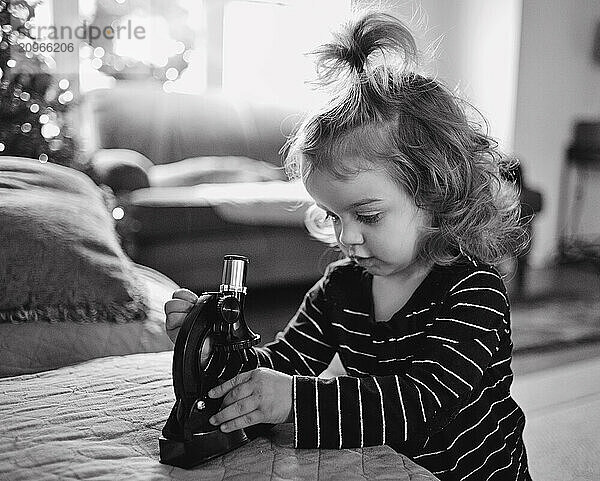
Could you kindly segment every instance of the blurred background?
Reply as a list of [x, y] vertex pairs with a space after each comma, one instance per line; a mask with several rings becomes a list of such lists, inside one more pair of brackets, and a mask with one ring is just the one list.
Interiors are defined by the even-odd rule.
[[[527, 185], [542, 194], [544, 207], [535, 217], [535, 236], [529, 261], [535, 268], [553, 262], [560, 250], [569, 250], [573, 234], [592, 243], [600, 228], [594, 207], [600, 205], [598, 190], [592, 187], [597, 176], [589, 162], [584, 166], [586, 182], [574, 168], [565, 173], [569, 147], [594, 145], [594, 124], [600, 116], [600, 50], [598, 28], [599, 5], [595, 0], [578, 0], [574, 2], [522, 0], [450, 1], [421, 0], [384, 3], [385, 8], [410, 24], [418, 35], [421, 48], [429, 54], [428, 71], [452, 88], [456, 88], [480, 110], [489, 121], [491, 132], [506, 152], [521, 159]], [[12, 3], [35, 5], [34, 30], [46, 43], [52, 26], [58, 31], [54, 43], [73, 45], [73, 52], [47, 53], [57, 75], [68, 80], [72, 98], [81, 103], [92, 91], [130, 86], [194, 95], [216, 90], [257, 103], [273, 104], [301, 112], [315, 105], [323, 98], [307, 84], [314, 76], [312, 60], [306, 53], [329, 37], [329, 32], [343, 21], [354, 8], [373, 4], [363, 0], [296, 1], [204, 0], [36, 0]], [[85, 38], [68, 37], [65, 29], [84, 25]], [[79, 129], [88, 145], [90, 132], [87, 124]], [[119, 35], [105, 33], [109, 27], [122, 27]], [[103, 33], [96, 39], [92, 30]], [[136, 28], [144, 34], [131, 35]]]
[[[273, 286], [305, 289], [338, 254], [306, 236], [302, 221], [309, 199], [300, 186], [285, 187], [279, 150], [303, 113], [321, 103], [324, 94], [312, 88], [314, 68], [310, 52], [356, 9], [374, 5], [362, 0], [15, 0], [1, 3], [13, 26], [3, 24], [1, 78], [8, 99], [3, 105], [0, 154], [27, 156], [74, 167], [87, 172], [113, 196], [113, 215], [126, 252], [136, 261], [153, 267], [192, 289], [203, 289], [217, 278], [223, 251], [234, 249], [251, 256], [256, 265], [251, 285], [268, 293]], [[384, 8], [410, 24], [425, 58], [424, 69], [472, 102], [489, 121], [489, 129], [505, 152], [521, 160], [523, 214], [532, 238], [527, 255], [503, 267], [516, 308], [542, 307], [538, 325], [525, 344], [559, 344], [598, 338], [597, 316], [600, 217], [599, 160], [600, 140], [600, 4], [594, 0], [572, 2], [531, 0], [385, 1]], [[556, 309], [559, 321], [548, 323], [548, 309]], [[575, 314], [582, 319], [558, 328]], [[565, 299], [572, 299], [565, 313]]]

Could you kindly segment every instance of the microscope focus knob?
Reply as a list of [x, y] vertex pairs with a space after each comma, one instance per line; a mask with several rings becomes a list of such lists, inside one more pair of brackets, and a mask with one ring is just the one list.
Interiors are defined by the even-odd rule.
[[236, 297], [232, 295], [228, 295], [220, 299], [218, 303], [218, 309], [221, 314], [222, 318], [227, 322], [231, 324], [235, 323], [239, 319], [241, 312], [241, 305], [239, 301]]

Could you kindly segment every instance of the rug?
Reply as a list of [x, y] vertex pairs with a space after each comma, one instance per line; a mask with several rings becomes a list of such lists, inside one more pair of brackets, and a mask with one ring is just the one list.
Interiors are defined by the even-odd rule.
[[520, 353], [552, 350], [579, 344], [595, 342], [600, 342], [600, 296], [590, 296], [583, 298], [578, 295], [563, 295], [545, 295], [521, 300], [512, 304], [511, 315], [513, 334], [514, 352]]

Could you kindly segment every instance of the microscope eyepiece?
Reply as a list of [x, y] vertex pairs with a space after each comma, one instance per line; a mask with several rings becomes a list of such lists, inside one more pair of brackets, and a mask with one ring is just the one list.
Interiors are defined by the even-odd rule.
[[220, 290], [222, 292], [226, 290], [240, 292], [238, 291], [246, 292], [246, 278], [248, 262], [247, 258], [243, 256], [233, 255], [226, 255], [224, 259], [222, 275], [222, 280]]

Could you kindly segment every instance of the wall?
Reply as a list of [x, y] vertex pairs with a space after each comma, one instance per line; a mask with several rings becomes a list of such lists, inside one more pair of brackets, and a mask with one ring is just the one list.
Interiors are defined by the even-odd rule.
[[425, 34], [420, 43], [423, 47], [432, 42], [438, 45], [433, 60], [434, 74], [450, 88], [456, 88], [458, 92], [480, 110], [489, 123], [490, 133], [497, 139], [504, 150], [511, 152], [513, 145], [514, 119], [516, 102], [518, 51], [520, 28], [521, 0], [462, 0], [458, 1], [438, 0], [419, 0], [408, 3], [403, 3], [395, 9], [401, 18], [410, 18], [410, 12], [418, 18], [422, 11]]
[[[578, 118], [600, 118], [600, 66], [594, 64], [591, 58], [593, 36], [596, 23], [600, 21], [600, 2], [596, 0], [523, 0], [522, 25], [515, 132], [515, 151], [522, 159], [530, 184], [543, 192], [545, 205], [535, 224], [536, 236], [531, 259], [538, 264], [550, 262], [556, 249], [559, 229], [558, 218], [560, 175], [566, 147], [570, 144], [573, 122]], [[583, 221], [589, 231], [600, 232], [600, 220], [597, 213], [600, 202], [593, 192], [593, 182], [600, 181], [596, 174], [590, 184], [590, 192]]]
[[518, 51], [520, 30], [521, 0], [395, 0], [389, 1], [355, 0], [352, 5], [359, 6], [381, 5], [386, 9], [408, 23], [412, 30], [416, 33], [419, 47], [424, 51], [432, 44], [437, 46], [430, 62], [430, 72], [450, 88], [455, 89], [482, 112], [490, 124], [490, 133], [497, 139], [504, 150], [512, 152], [516, 98]]

